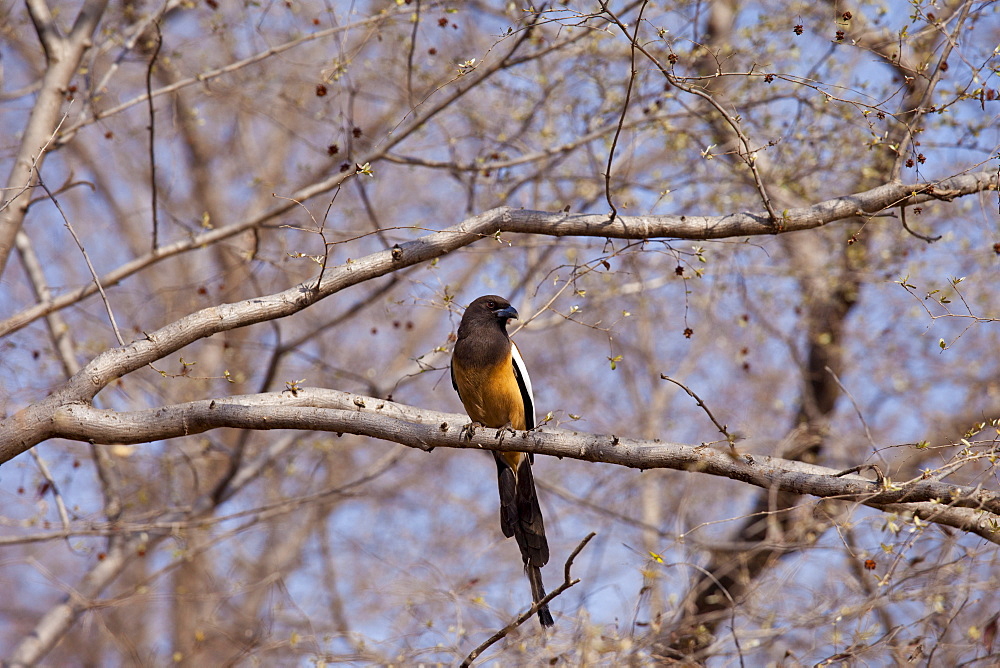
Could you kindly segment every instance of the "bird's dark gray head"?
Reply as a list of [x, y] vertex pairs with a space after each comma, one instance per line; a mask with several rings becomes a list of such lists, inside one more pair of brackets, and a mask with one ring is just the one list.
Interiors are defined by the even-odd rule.
[[518, 313], [505, 298], [495, 295], [485, 295], [474, 300], [469, 306], [463, 318], [482, 318], [491, 317], [497, 320], [505, 327], [509, 319], [518, 319]]

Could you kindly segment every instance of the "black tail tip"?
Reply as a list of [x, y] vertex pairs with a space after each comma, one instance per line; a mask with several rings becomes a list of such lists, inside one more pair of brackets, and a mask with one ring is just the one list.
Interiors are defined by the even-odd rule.
[[539, 609], [537, 612], [540, 624], [546, 628], [554, 626], [554, 620], [547, 605]]

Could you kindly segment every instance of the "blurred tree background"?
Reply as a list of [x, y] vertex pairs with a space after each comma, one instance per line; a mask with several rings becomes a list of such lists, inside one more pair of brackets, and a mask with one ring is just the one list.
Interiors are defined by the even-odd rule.
[[[995, 491], [1000, 408], [1000, 214], [996, 192], [1000, 155], [1000, 4], [967, 0], [584, 2], [531, 6], [515, 2], [407, 0], [244, 2], [0, 0], [0, 174], [0, 416], [39, 404], [95, 357], [204, 309], [271, 295], [500, 206], [552, 212], [696, 217], [758, 212], [774, 233], [643, 238], [503, 233], [353, 285], [288, 317], [271, 316], [194, 341], [112, 381], [93, 400], [98, 408], [126, 411], [309, 386], [339, 389], [430, 410], [459, 412], [446, 365], [463, 306], [485, 292], [507, 296], [523, 316], [517, 334], [547, 427], [729, 448], [704, 409], [666, 375], [693, 390], [746, 453], [817, 463], [840, 470], [869, 464], [896, 483], [923, 476]], [[530, 603], [516, 546], [498, 531], [495, 467], [484, 455], [440, 447], [429, 454], [379, 439], [306, 430], [228, 430], [130, 445], [47, 439], [0, 467], [0, 654], [14, 663], [113, 665], [457, 662]], [[547, 636], [530, 620], [482, 655], [501, 664], [646, 662], [681, 658], [718, 665], [823, 663], [984, 665], [996, 662], [998, 547], [981, 536], [846, 501], [799, 496], [696, 473], [536, 457], [535, 475], [553, 551], [546, 584], [558, 585], [566, 557], [589, 531], [598, 535], [575, 560], [577, 584], [552, 602], [557, 625]], [[899, 181], [929, 185], [930, 202], [866, 212], [809, 230], [783, 231], [796, 210]], [[980, 186], [961, 193], [933, 184], [978, 173]]]

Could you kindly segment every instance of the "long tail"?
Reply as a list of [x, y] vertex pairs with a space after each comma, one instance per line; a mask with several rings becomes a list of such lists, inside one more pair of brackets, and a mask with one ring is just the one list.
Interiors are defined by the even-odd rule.
[[[528, 577], [531, 587], [533, 600], [536, 604], [543, 599], [546, 595], [542, 581], [540, 568], [529, 563], [525, 565], [525, 571]], [[543, 627], [549, 627], [555, 624], [547, 603], [538, 608], [537, 613], [540, 622]]]
[[[549, 560], [549, 551], [541, 512], [533, 480], [529, 458], [525, 456], [519, 461], [516, 474], [502, 455], [496, 453], [499, 483], [501, 529], [506, 537], [514, 536], [520, 549], [526, 572], [532, 591], [533, 602], [537, 603], [545, 597], [540, 568]], [[546, 604], [538, 610], [539, 621], [544, 626], [551, 626], [555, 623]]]

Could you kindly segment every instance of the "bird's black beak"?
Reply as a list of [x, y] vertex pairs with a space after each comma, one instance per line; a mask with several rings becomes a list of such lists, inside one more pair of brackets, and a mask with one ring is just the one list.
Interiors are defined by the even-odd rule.
[[507, 320], [508, 319], [518, 319], [518, 312], [511, 306], [507, 306], [506, 308], [500, 309], [494, 311], [495, 316], [499, 319]]

